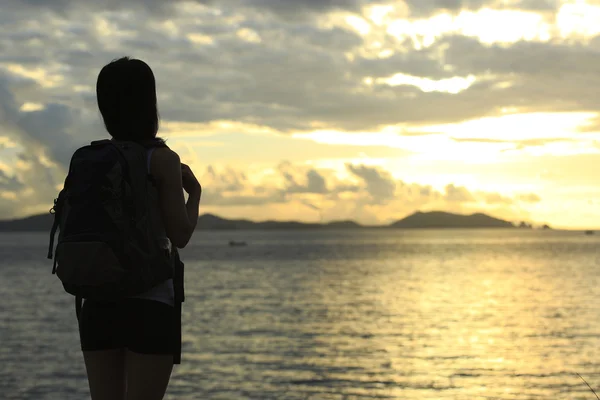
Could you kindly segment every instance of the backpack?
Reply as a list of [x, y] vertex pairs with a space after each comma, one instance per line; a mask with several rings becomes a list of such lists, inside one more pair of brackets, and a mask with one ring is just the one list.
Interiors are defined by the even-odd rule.
[[51, 231], [48, 258], [52, 260], [55, 234], [59, 230], [52, 271], [61, 281], [66, 292], [76, 296], [78, 318], [82, 298], [107, 301], [115, 301], [142, 293], [173, 276], [173, 262], [171, 252], [165, 248], [165, 231], [160, 216], [157, 191], [148, 169], [148, 150], [152, 147], [167, 147], [161, 140], [144, 144], [133, 142], [119, 142], [101, 139], [76, 150], [72, 157], [64, 186], [50, 211], [54, 216], [54, 223]]

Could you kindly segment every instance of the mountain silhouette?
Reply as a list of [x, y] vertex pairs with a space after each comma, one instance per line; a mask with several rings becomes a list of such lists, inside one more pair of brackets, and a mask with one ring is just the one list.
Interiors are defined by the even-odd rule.
[[54, 216], [48, 213], [46, 214], [36, 215], [20, 219], [0, 221], [0, 231], [3, 232], [44, 231], [48, 231], [49, 232], [53, 224]]
[[[468, 215], [448, 213], [448, 212], [436, 211], [432, 212], [417, 212], [389, 225], [362, 225], [352, 221], [336, 221], [325, 223], [307, 223], [295, 221], [276, 221], [270, 220], [259, 222], [243, 219], [227, 219], [211, 214], [203, 214], [198, 218], [197, 230], [246, 230], [250, 229], [263, 230], [270, 230], [274, 229], [285, 230], [312, 229], [343, 229], [341, 230], [372, 228], [414, 229], [443, 228], [518, 228], [514, 223], [479, 213]], [[53, 221], [53, 216], [49, 214], [42, 214], [20, 219], [0, 221], [0, 232], [49, 231]], [[524, 227], [532, 228], [529, 224]]]
[[364, 227], [353, 221], [335, 221], [323, 224], [315, 223], [307, 223], [295, 221], [276, 221], [270, 220], [259, 222], [252, 221], [244, 219], [234, 220], [227, 219], [211, 214], [204, 214], [199, 217], [197, 228], [199, 230], [220, 230], [235, 229], [239, 230], [248, 229], [258, 229], [262, 230], [275, 229], [321, 229], [325, 228], [332, 229], [352, 229]]
[[417, 212], [409, 216], [392, 224], [391, 227], [396, 228], [410, 229], [419, 228], [513, 228], [516, 226], [513, 223], [503, 220], [495, 218], [485, 214], [479, 213], [469, 215], [455, 214], [443, 212]]

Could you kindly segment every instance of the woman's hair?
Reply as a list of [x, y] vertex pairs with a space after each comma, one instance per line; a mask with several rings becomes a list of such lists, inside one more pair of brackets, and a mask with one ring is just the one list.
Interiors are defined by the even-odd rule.
[[98, 76], [96, 88], [98, 106], [107, 130], [114, 139], [140, 141], [152, 139], [156, 137], [159, 125], [155, 79], [151, 68], [143, 61], [126, 57], [114, 60], [103, 67]]

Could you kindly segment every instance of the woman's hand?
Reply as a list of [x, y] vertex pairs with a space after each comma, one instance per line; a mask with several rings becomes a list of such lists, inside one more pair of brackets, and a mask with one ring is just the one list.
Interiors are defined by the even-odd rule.
[[182, 184], [183, 188], [189, 195], [196, 194], [200, 195], [202, 190], [200, 184], [191, 169], [187, 164], [181, 163], [182, 180]]

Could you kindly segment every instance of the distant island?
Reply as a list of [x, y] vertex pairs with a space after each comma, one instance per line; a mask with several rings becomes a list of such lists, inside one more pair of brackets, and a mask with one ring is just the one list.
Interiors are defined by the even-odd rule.
[[[500, 219], [481, 213], [466, 215], [437, 211], [432, 212], [417, 212], [388, 225], [362, 225], [352, 221], [337, 221], [325, 223], [307, 223], [295, 221], [265, 221], [259, 222], [243, 219], [235, 220], [222, 218], [212, 214], [203, 214], [198, 218], [197, 230], [287, 230], [310, 229], [337, 229], [341, 230], [373, 228], [388, 229], [433, 229], [456, 228], [509, 228], [532, 229], [533, 225], [523, 222], [515, 223]], [[20, 219], [0, 221], [0, 232], [49, 231], [54, 217], [49, 214], [42, 214]], [[542, 229], [551, 229], [546, 224]]]

